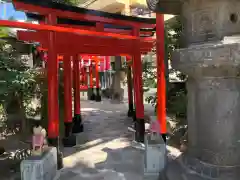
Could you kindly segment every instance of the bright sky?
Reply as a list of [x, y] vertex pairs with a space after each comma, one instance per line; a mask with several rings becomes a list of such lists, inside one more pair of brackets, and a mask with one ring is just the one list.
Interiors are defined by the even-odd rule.
[[11, 17], [13, 17], [17, 20], [25, 20], [26, 18], [25, 13], [17, 11], [16, 12], [12, 4], [10, 3], [5, 3], [6, 11], [5, 18], [4, 15], [4, 5], [2, 4], [0, 4], [0, 18], [3, 19], [7, 19]]

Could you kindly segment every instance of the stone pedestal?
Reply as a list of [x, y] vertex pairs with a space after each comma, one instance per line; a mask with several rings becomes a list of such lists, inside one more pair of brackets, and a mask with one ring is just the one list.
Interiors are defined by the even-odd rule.
[[219, 0], [211, 1], [190, 0], [182, 2], [183, 31], [184, 49], [177, 50], [173, 55], [172, 63], [172, 67], [188, 75], [187, 89], [188, 91], [188, 149], [183, 155], [176, 160], [168, 164], [162, 179], [175, 180], [205, 180], [209, 179], [222, 180], [238, 180], [240, 176], [240, 133], [239, 129], [240, 125], [240, 76], [240, 35], [240, 19], [239, 15], [240, 7], [240, 1], [236, 0]]
[[57, 149], [54, 147], [50, 147], [49, 149], [40, 156], [32, 156], [21, 162], [21, 180], [53, 180], [56, 175], [57, 169]]
[[238, 127], [240, 126], [239, 116], [240, 100], [240, 77], [239, 79], [240, 55], [238, 53], [240, 49], [240, 44], [236, 43], [227, 43], [225, 41], [212, 45], [200, 45], [192, 46], [191, 50], [185, 49], [178, 50], [175, 54], [176, 62], [172, 65], [176, 68], [189, 75], [187, 84], [188, 94], [188, 150], [177, 161], [170, 164], [166, 172], [168, 179], [176, 178], [171, 174], [176, 174], [178, 168], [180, 179], [189, 180], [214, 178], [218, 180], [222, 179], [235, 180], [239, 179], [240, 161], [240, 132]]

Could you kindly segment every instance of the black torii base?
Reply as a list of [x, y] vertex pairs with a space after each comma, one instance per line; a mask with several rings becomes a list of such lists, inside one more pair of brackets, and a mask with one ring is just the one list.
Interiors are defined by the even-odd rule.
[[94, 92], [94, 88], [89, 88], [88, 91], [88, 100], [95, 101], [96, 100], [96, 96]]
[[129, 117], [133, 117], [135, 113], [134, 109], [133, 108], [133, 104], [129, 104], [129, 107], [127, 115]]
[[65, 127], [65, 137], [63, 137], [62, 142], [64, 147], [72, 147], [76, 145], [76, 136], [72, 134], [73, 123], [71, 122], [66, 122], [68, 123], [64, 123]]
[[81, 114], [75, 114], [73, 120], [72, 133], [75, 134], [80, 133], [84, 131], [84, 126], [83, 126]]
[[100, 88], [96, 88], [96, 92], [95, 101], [97, 102], [101, 102], [102, 99], [100, 93]]
[[144, 143], [145, 129], [145, 123], [144, 119], [139, 119], [137, 117], [135, 123], [134, 121], [135, 135], [135, 141], [137, 142]]

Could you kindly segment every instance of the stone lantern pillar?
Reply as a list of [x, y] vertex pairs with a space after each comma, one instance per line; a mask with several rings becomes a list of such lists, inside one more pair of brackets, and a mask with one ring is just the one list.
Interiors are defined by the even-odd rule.
[[[236, 180], [240, 178], [240, 85], [240, 1], [236, 0], [216, 0], [212, 1], [198, 0], [186, 0], [181, 3], [181, 15], [183, 19], [183, 39], [185, 43], [185, 48], [176, 50], [173, 55], [173, 67], [188, 75], [188, 80], [187, 84], [188, 92], [188, 149], [177, 159], [168, 164], [163, 179], [174, 180], [205, 180], [209, 179], [224, 180]], [[165, 13], [163, 5], [167, 7], [168, 13], [175, 13], [169, 7], [171, 3], [180, 3], [175, 0], [169, 0], [169, 4], [163, 0], [154, 0], [150, 7], [157, 12]], [[149, 5], [151, 0], [147, 0]]]

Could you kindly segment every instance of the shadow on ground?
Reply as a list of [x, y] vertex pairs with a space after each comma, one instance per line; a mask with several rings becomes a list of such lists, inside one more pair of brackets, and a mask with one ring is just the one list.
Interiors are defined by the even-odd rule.
[[59, 180], [73, 180], [77, 179], [86, 180], [90, 179], [93, 180], [139, 180], [143, 179], [142, 172], [143, 174], [142, 160], [143, 162], [143, 151], [135, 149], [131, 147], [127, 147], [116, 149], [111, 149], [106, 147], [101, 150], [103, 152], [97, 151], [91, 156], [96, 156], [91, 158], [87, 157], [83, 158], [79, 158], [74, 166], [65, 168], [66, 169], [61, 170], [56, 179]]
[[93, 102], [89, 103], [81, 100], [82, 110], [85, 114], [87, 114], [84, 120], [84, 126], [85, 132], [80, 137], [83, 143], [74, 148], [63, 148], [64, 158], [64, 162], [65, 168], [60, 171], [56, 179], [63, 180], [67, 179], [70, 180], [78, 179], [105, 180], [136, 180], [141, 180], [143, 169], [143, 151], [135, 148], [131, 147], [132, 133], [128, 131], [128, 126], [132, 125], [132, 119], [127, 117], [127, 107], [123, 104], [112, 104], [108, 101], [104, 101], [100, 103]]
[[[127, 108], [126, 104], [112, 104], [108, 101], [104, 101], [100, 103], [81, 101], [82, 111], [87, 114], [84, 123], [85, 132], [80, 137], [82, 143], [78, 146], [74, 148], [64, 148], [64, 162], [65, 168], [58, 172], [58, 175], [55, 180], [88, 180], [141, 180], [145, 179], [143, 175], [144, 155], [144, 151], [130, 146], [133, 139], [132, 133], [128, 131], [128, 127], [132, 125], [132, 119], [127, 117]], [[174, 149], [169, 150], [174, 153], [168, 155], [173, 157], [177, 154]]]

